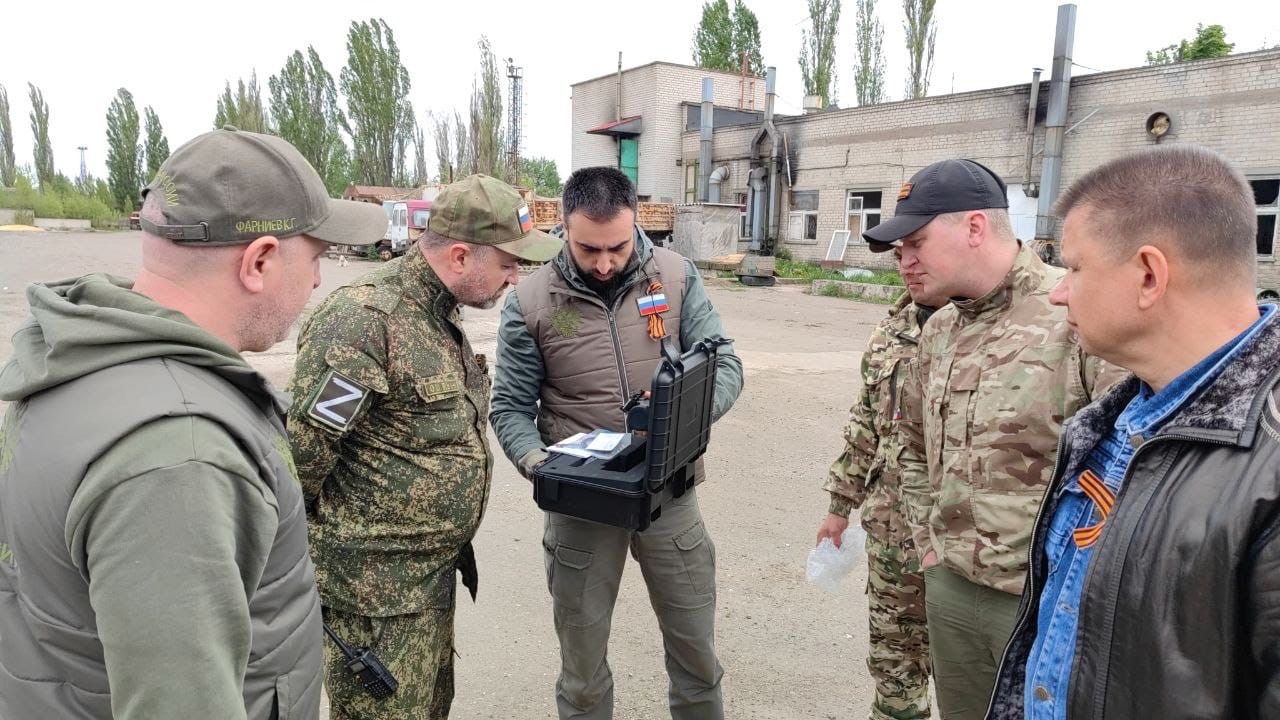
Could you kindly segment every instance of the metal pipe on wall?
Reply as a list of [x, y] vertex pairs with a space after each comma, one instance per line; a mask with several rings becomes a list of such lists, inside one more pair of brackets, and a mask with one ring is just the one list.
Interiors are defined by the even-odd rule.
[[711, 174], [713, 137], [714, 99], [714, 86], [712, 78], [708, 77], [702, 79], [702, 101], [700, 111], [700, 144], [699, 163], [697, 183], [697, 198], [699, 202], [707, 202], [709, 197], [709, 179]]
[[617, 122], [621, 120], [622, 92], [622, 52], [619, 50], [618, 57], [616, 80], [615, 113], [614, 121]]
[[709, 190], [708, 191], [708, 202], [713, 203], [720, 203], [722, 183], [728, 178], [729, 168], [726, 164], [716, 168], [710, 175], [708, 179]]
[[769, 198], [768, 222], [770, 229], [767, 238], [776, 244], [778, 238], [780, 195], [780, 186], [778, 182], [778, 156], [780, 149], [780, 136], [774, 124], [774, 112], [776, 79], [777, 73], [775, 67], [771, 66], [766, 69], [766, 100], [765, 123], [772, 140], [770, 156], [768, 160], [769, 182], [768, 188]]
[[767, 189], [766, 174], [768, 170], [764, 167], [758, 167], [751, 170], [749, 174], [749, 191], [748, 201], [752, 232], [749, 249], [754, 252], [761, 250], [764, 244], [765, 236]]
[[1036, 234], [1037, 239], [1050, 239], [1054, 233], [1054, 219], [1051, 214], [1053, 205], [1059, 190], [1070, 86], [1076, 14], [1076, 5], [1068, 3], [1058, 7], [1054, 55], [1051, 74], [1049, 103], [1045, 123], [1046, 128], [1044, 152], [1037, 211]]
[[1038, 98], [1042, 68], [1033, 68], [1033, 76], [1030, 89], [1027, 124], [1027, 141], [1025, 159], [1024, 182], [1023, 186], [1024, 192], [1028, 197], [1034, 196], [1031, 190], [1032, 180], [1031, 182], [1034, 148], [1035, 121], [1038, 108]]

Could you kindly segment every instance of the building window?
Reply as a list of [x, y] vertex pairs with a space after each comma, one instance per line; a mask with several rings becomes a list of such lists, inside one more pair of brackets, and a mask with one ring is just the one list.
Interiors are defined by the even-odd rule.
[[685, 163], [685, 182], [684, 201], [687, 205], [697, 202], [697, 187], [698, 169], [699, 163], [696, 161]]
[[1254, 195], [1258, 216], [1256, 246], [1258, 257], [1274, 258], [1277, 241], [1277, 219], [1280, 214], [1280, 178], [1256, 179], [1250, 182]]
[[851, 190], [847, 192], [846, 203], [846, 228], [849, 232], [851, 240], [860, 241], [862, 233], [880, 224], [881, 214], [881, 192], [867, 192]]
[[817, 215], [819, 200], [819, 193], [815, 190], [808, 191], [792, 191], [791, 206], [788, 227], [788, 242], [817, 242]]
[[749, 239], [751, 235], [750, 219], [748, 211], [748, 193], [736, 193], [736, 202], [740, 208], [740, 216], [739, 239]]

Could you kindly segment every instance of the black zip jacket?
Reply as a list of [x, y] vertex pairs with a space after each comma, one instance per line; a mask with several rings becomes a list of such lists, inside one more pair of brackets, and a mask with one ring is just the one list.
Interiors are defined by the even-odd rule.
[[[1272, 320], [1230, 366], [1177, 413], [1150, 439], [1141, 443], [1127, 469], [1121, 491], [1094, 550], [1083, 586], [1067, 713], [1072, 720], [1229, 718], [1233, 720], [1280, 718], [1280, 444], [1280, 321]], [[1138, 390], [1138, 380], [1132, 377], [1074, 416], [1064, 428], [1055, 475], [1034, 527], [1028, 578], [1014, 632], [1005, 651], [987, 720], [1023, 720], [1026, 663], [1037, 632], [1040, 596], [1049, 573], [1043, 543], [1066, 480], [1082, 471], [1087, 456]]]

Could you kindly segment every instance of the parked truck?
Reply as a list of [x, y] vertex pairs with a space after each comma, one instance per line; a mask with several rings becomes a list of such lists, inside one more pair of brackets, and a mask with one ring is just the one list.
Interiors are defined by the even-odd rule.
[[404, 253], [409, 245], [409, 218], [408, 201], [384, 201], [382, 204], [388, 218], [387, 230], [383, 238], [377, 245], [378, 257], [383, 260], [389, 260]]

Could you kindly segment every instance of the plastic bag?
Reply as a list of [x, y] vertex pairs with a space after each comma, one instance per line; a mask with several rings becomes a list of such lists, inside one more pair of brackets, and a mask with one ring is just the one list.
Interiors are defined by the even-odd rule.
[[841, 535], [841, 546], [837, 548], [830, 538], [825, 538], [810, 551], [807, 561], [807, 580], [824, 591], [834, 594], [838, 593], [840, 584], [858, 562], [865, 558], [865, 532], [859, 523], [851, 523]]

